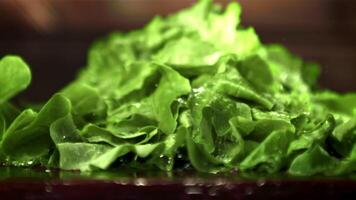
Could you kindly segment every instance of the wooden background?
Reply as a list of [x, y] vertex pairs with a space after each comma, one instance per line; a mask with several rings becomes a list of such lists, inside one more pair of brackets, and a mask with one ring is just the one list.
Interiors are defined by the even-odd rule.
[[[29, 90], [21, 96], [34, 101], [43, 100], [74, 78], [77, 69], [85, 65], [87, 48], [93, 40], [114, 30], [126, 31], [141, 27], [157, 14], [164, 15], [190, 5], [195, 1], [189, 0], [0, 0], [0, 58], [6, 54], [21, 54], [30, 65], [33, 71], [33, 82]], [[308, 60], [312, 60], [321, 64], [323, 72], [319, 83], [324, 87], [334, 89], [341, 92], [356, 91], [356, 2], [352, 0], [239, 0], [243, 8], [243, 25], [255, 27], [264, 43], [281, 43], [287, 46], [290, 50]], [[218, 1], [224, 4], [227, 0]]]

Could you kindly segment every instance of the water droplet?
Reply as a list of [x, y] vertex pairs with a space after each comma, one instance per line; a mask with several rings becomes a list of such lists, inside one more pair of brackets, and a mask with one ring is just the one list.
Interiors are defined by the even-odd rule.
[[224, 185], [227, 183], [226, 180], [225, 180], [221, 178], [220, 178], [215, 181], [215, 185], [219, 186]]
[[169, 165], [173, 164], [173, 158], [169, 157], [167, 163]]
[[130, 182], [123, 180], [119, 180], [121, 181], [114, 181], [115, 184], [124, 185], [126, 185]]
[[192, 178], [188, 178], [184, 180], [183, 184], [187, 186], [192, 186], [196, 185], [196, 181]]
[[257, 186], [261, 187], [265, 185], [266, 184], [266, 180], [264, 179], [261, 179], [257, 180]]
[[142, 105], [139, 103], [133, 103], [132, 105], [137, 108], [138, 108]]
[[183, 104], [184, 102], [185, 101], [181, 98], [179, 98], [177, 99], [178, 103]]
[[178, 154], [177, 156], [180, 160], [183, 156], [182, 154]]
[[248, 195], [252, 195], [253, 193], [253, 189], [251, 188], [246, 188], [245, 190], [245, 194]]
[[200, 87], [198, 88], [193, 88], [192, 92], [193, 90], [193, 93], [195, 93], [199, 94], [205, 91], [205, 88], [204, 87]]
[[186, 163], [185, 165], [184, 163], [183, 169], [187, 169], [191, 168], [191, 164], [190, 163]]
[[147, 185], [147, 180], [143, 178], [137, 178], [134, 183], [136, 186], [143, 186]]
[[186, 194], [191, 195], [197, 195], [202, 194], [202, 189], [198, 187], [189, 187], [185, 189]]
[[53, 191], [53, 187], [49, 185], [46, 185], [45, 187], [45, 191], [48, 192], [52, 192]]
[[214, 187], [213, 187], [208, 190], [208, 194], [211, 196], [216, 196], [218, 192], [218, 188]]
[[162, 154], [158, 157], [163, 158], [165, 156]]
[[46, 173], [50, 173], [52, 171], [50, 169], [46, 169], [45, 171]]
[[71, 186], [72, 184], [72, 183], [64, 181], [64, 182], [61, 183], [66, 186]]

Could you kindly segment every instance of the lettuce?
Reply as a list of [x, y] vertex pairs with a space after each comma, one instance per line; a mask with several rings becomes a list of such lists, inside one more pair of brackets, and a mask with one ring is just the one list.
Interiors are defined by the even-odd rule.
[[4, 103], [5, 102], [18, 93], [27, 88], [30, 83], [31, 79], [31, 73], [29, 68], [25, 62], [20, 58], [16, 56], [7, 56], [0, 60], [0, 104]]
[[197, 4], [178, 13], [165, 17], [157, 16], [144, 28], [126, 33], [114, 33], [95, 42], [89, 51], [87, 65], [73, 82], [58, 92], [38, 109], [16, 107], [8, 101], [28, 86], [32, 77], [26, 63], [16, 56], [5, 56], [0, 62], [0, 162], [7, 165], [31, 166], [37, 165], [68, 170], [92, 170], [128, 167], [135, 169], [157, 169], [169, 171], [189, 167], [201, 172], [215, 173], [236, 170], [244, 172], [287, 173], [300, 176], [323, 175], [338, 175], [356, 172], [356, 93], [343, 94], [317, 89], [317, 80], [320, 70], [316, 64], [304, 61], [279, 45], [268, 45], [261, 43], [253, 28], [242, 26], [240, 22], [241, 6], [235, 2], [230, 3], [225, 10], [209, 0], [200, 0]]

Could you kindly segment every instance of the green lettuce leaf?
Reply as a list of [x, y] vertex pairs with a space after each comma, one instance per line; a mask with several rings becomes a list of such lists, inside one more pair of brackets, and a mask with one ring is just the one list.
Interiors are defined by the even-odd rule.
[[18, 161], [37, 159], [42, 156], [46, 155], [49, 152], [52, 141], [51, 140], [49, 132], [49, 128], [52, 123], [58, 119], [67, 115], [70, 113], [71, 105], [69, 100], [61, 95], [57, 94], [52, 97], [42, 108], [38, 114], [30, 109], [24, 111], [18, 116], [7, 130], [3, 136], [3, 139], [1, 143], [1, 147], [3, 151], [11, 160]]
[[87, 63], [76, 78], [45, 103], [39, 103], [37, 107], [19, 106], [8, 101], [30, 84], [31, 73], [24, 61], [15, 56], [6, 56], [0, 60], [0, 164], [20, 166], [40, 166], [70, 170], [103, 170], [111, 168], [154, 169], [168, 171], [192, 168], [200, 172], [216, 173], [229, 171], [275, 173], [287, 173], [300, 176], [352, 174], [356, 172], [356, 97], [354, 93], [342, 94], [318, 88], [317, 82], [320, 71], [317, 64], [305, 61], [289, 52], [285, 47], [276, 44], [268, 45], [262, 43], [253, 28], [241, 26], [241, 6], [236, 2], [229, 3], [226, 8], [209, 0], [199, 0], [196, 4], [177, 13], [165, 17], [157, 16], [143, 28], [127, 32], [116, 32], [95, 42], [89, 49]]
[[14, 96], [18, 93], [27, 88], [31, 81], [31, 73], [29, 68], [25, 62], [19, 57], [15, 56], [4, 56], [0, 61], [0, 104], [1, 104]]

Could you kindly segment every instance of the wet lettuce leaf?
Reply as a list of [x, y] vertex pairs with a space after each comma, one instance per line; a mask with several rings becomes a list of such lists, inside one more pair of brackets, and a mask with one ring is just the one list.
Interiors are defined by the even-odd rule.
[[35, 112], [30, 109], [25, 110], [17, 117], [4, 134], [1, 143], [2, 150], [8, 157], [8, 159], [14, 162], [18, 162], [30, 160], [35, 160], [45, 155], [49, 152], [52, 142], [49, 133], [49, 128], [54, 121], [69, 114], [71, 107], [70, 101], [66, 98], [59, 94], [52, 97], [43, 107], [38, 113]]
[[0, 59], [0, 104], [4, 103], [5, 102], [23, 90], [27, 88], [31, 81], [31, 74], [30, 70], [28, 66], [20, 57], [16, 56], [6, 56]]
[[17, 56], [6, 56], [0, 60], [0, 162], [7, 165], [28, 166], [38, 165], [67, 170], [104, 170], [109, 168], [156, 169], [168, 171], [192, 168], [200, 172], [216, 173], [234, 170], [245, 172], [284, 173], [301, 176], [347, 174], [356, 172], [356, 93], [340, 94], [330, 91], [321, 90], [317, 85], [320, 70], [315, 63], [305, 61], [289, 52], [284, 46], [263, 44], [252, 27], [243, 27], [240, 20], [241, 8], [237, 2], [232, 2], [225, 8], [208, 0], [200, 0], [190, 8], [165, 17], [157, 16], [144, 28], [125, 33], [116, 32], [95, 42], [89, 50], [87, 64], [73, 81], [36, 109], [17, 107], [8, 101], [28, 86], [31, 79], [31, 73], [25, 62]]

